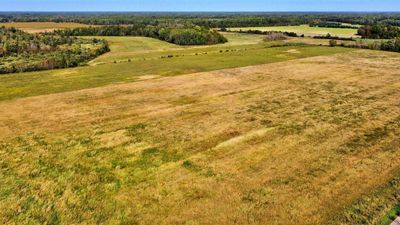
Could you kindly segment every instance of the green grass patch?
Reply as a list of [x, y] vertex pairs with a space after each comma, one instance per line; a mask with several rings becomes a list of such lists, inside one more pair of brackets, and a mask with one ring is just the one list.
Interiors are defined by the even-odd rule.
[[241, 30], [243, 31], [250, 30], [271, 31], [292, 32], [294, 32], [300, 35], [304, 34], [306, 36], [314, 36], [330, 34], [334, 36], [347, 37], [355, 37], [357, 33], [357, 29], [345, 28], [337, 28], [315, 27], [311, 27], [307, 25], [300, 25], [298, 26], [284, 26], [262, 27], [249, 27], [235, 28], [231, 28], [228, 30], [237, 31]]
[[390, 225], [399, 215], [400, 217], [400, 203], [397, 205], [384, 216], [381, 220], [376, 223], [376, 225]]
[[[334, 48], [319, 46], [295, 46], [273, 47], [269, 44], [262, 44], [252, 45], [220, 47], [215, 46], [208, 48], [193, 48], [186, 50], [149, 53], [140, 54], [140, 57], [131, 62], [111, 63], [100, 65], [58, 70], [13, 74], [0, 76], [0, 100], [7, 100], [25, 97], [78, 90], [97, 87], [115, 83], [128, 82], [136, 81], [140, 76], [147, 75], [152, 75], [171, 76], [199, 72], [213, 71], [214, 70], [247, 66], [271, 63], [316, 56], [347, 52], [352, 50], [344, 48]], [[296, 49], [296, 53], [289, 52], [293, 49]], [[161, 57], [171, 55], [173, 57]], [[220, 52], [221, 48], [225, 51]]]

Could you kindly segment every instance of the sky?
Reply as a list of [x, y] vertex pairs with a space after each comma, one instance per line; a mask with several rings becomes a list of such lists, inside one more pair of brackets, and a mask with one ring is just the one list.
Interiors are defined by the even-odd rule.
[[385, 11], [400, 11], [400, 0], [0, 0], [0, 11], [298, 11], [349, 11], [353, 12], [358, 11], [376, 11], [382, 12]]

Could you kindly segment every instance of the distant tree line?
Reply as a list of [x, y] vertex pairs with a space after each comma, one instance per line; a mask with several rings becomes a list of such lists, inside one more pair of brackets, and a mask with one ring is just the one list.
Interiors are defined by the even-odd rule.
[[280, 33], [286, 36], [291, 37], [304, 37], [304, 35], [298, 35], [298, 34], [294, 32], [290, 32], [274, 31], [269, 31], [251, 30], [230, 30], [223, 28], [219, 30], [223, 32], [238, 33], [254, 34], [263, 35], [268, 35]]
[[180, 45], [200, 45], [224, 43], [228, 41], [226, 38], [215, 30], [211, 30], [207, 28], [197, 26], [186, 28], [173, 28], [157, 26], [143, 25], [129, 25], [125, 26], [119, 25], [114, 25], [110, 26], [101, 26], [93, 27], [58, 30], [53, 33], [62, 36], [139, 36], [155, 38], [172, 43]]
[[377, 24], [373, 24], [375, 25], [369, 25], [361, 27], [358, 30], [358, 35], [362, 36], [363, 38], [376, 39], [391, 39], [395, 38], [400, 37], [400, 27], [389, 25]]
[[328, 33], [329, 34], [323, 35], [321, 35], [313, 36], [314, 39], [323, 39], [338, 40], [353, 41], [354, 41], [353, 37], [346, 37], [332, 36], [332, 35]]
[[77, 66], [102, 54], [110, 50], [106, 41], [97, 39], [83, 39], [75, 37], [45, 33], [46, 34], [30, 34], [14, 28], [10, 28], [0, 27], [0, 74], [9, 73], [41, 70], [72, 67]]
[[389, 40], [384, 40], [371, 42], [363, 40], [359, 40], [349, 43], [342, 43], [338, 44], [336, 39], [332, 39], [329, 40], [329, 45], [332, 47], [339, 46], [353, 48], [369, 49], [374, 50], [379, 50], [396, 52], [400, 52], [400, 38], [397, 38]]
[[0, 13], [0, 22], [72, 22], [97, 25], [132, 25], [136, 24], [156, 26], [165, 26], [170, 27], [178, 25], [179, 26], [196, 25], [210, 28], [272, 26], [296, 25], [309, 24], [323, 26], [341, 26], [342, 29], [344, 25], [338, 25], [344, 23], [365, 25], [380, 24], [396, 26], [400, 26], [400, 13], [261, 13], [224, 13], [219, 13]]
[[308, 25], [311, 27], [318, 27], [335, 28], [344, 28], [357, 29], [358, 27], [353, 25], [340, 23], [341, 22], [332, 22], [326, 21], [323, 21], [319, 22], [312, 22]]

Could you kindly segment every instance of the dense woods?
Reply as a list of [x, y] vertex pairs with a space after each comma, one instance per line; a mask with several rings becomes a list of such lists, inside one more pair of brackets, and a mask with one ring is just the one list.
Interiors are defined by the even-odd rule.
[[[304, 13], [231, 13], [139, 13], [59, 13], [55, 14], [49, 13], [0, 13], [0, 22], [74, 22], [87, 24], [110, 25], [115, 25], [126, 24], [132, 25], [136, 24], [158, 26], [170, 26], [174, 24], [195, 25], [211, 28], [236, 27], [273, 26], [309, 24], [319, 24], [319, 26], [336, 26], [343, 23], [364, 25], [379, 24], [400, 26], [400, 13]], [[336, 22], [337, 24], [331, 23]]]
[[358, 34], [364, 38], [377, 39], [394, 39], [392, 38], [400, 37], [400, 27], [395, 26], [378, 24], [373, 24], [375, 25], [369, 25], [362, 27], [358, 29]]
[[10, 28], [0, 27], [0, 73], [8, 73], [40, 70], [71, 67], [77, 66], [102, 54], [109, 51], [108, 43], [103, 40], [93, 39], [85, 39], [74, 37], [46, 33], [44, 34], [29, 34], [14, 28]]
[[126, 25], [128, 26], [115, 25], [111, 26], [105, 26], [82, 28], [68, 29], [55, 31], [56, 34], [64, 36], [141, 36], [155, 38], [172, 43], [180, 45], [199, 45], [224, 43], [228, 40], [216, 31], [197, 26], [186, 28], [177, 28], [143, 25]]

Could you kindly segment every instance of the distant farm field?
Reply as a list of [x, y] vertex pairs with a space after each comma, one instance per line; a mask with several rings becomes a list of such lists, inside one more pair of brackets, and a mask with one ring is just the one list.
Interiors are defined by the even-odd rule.
[[76, 23], [65, 23], [45, 22], [13, 22], [11, 23], [0, 23], [0, 26], [10, 27], [14, 27], [30, 33], [36, 33], [48, 31], [52, 31], [58, 29], [74, 28], [83, 27], [89, 27], [89, 25]]
[[311, 27], [307, 25], [302, 25], [298, 26], [284, 26], [262, 27], [253, 27], [233, 28], [229, 28], [229, 30], [235, 31], [244, 30], [242, 31], [250, 30], [271, 31], [292, 32], [294, 32], [300, 35], [304, 34], [306, 36], [310, 36], [327, 35], [328, 33], [334, 36], [347, 37], [356, 37], [357, 35], [357, 29], [345, 28], [333, 28], [315, 27]]

